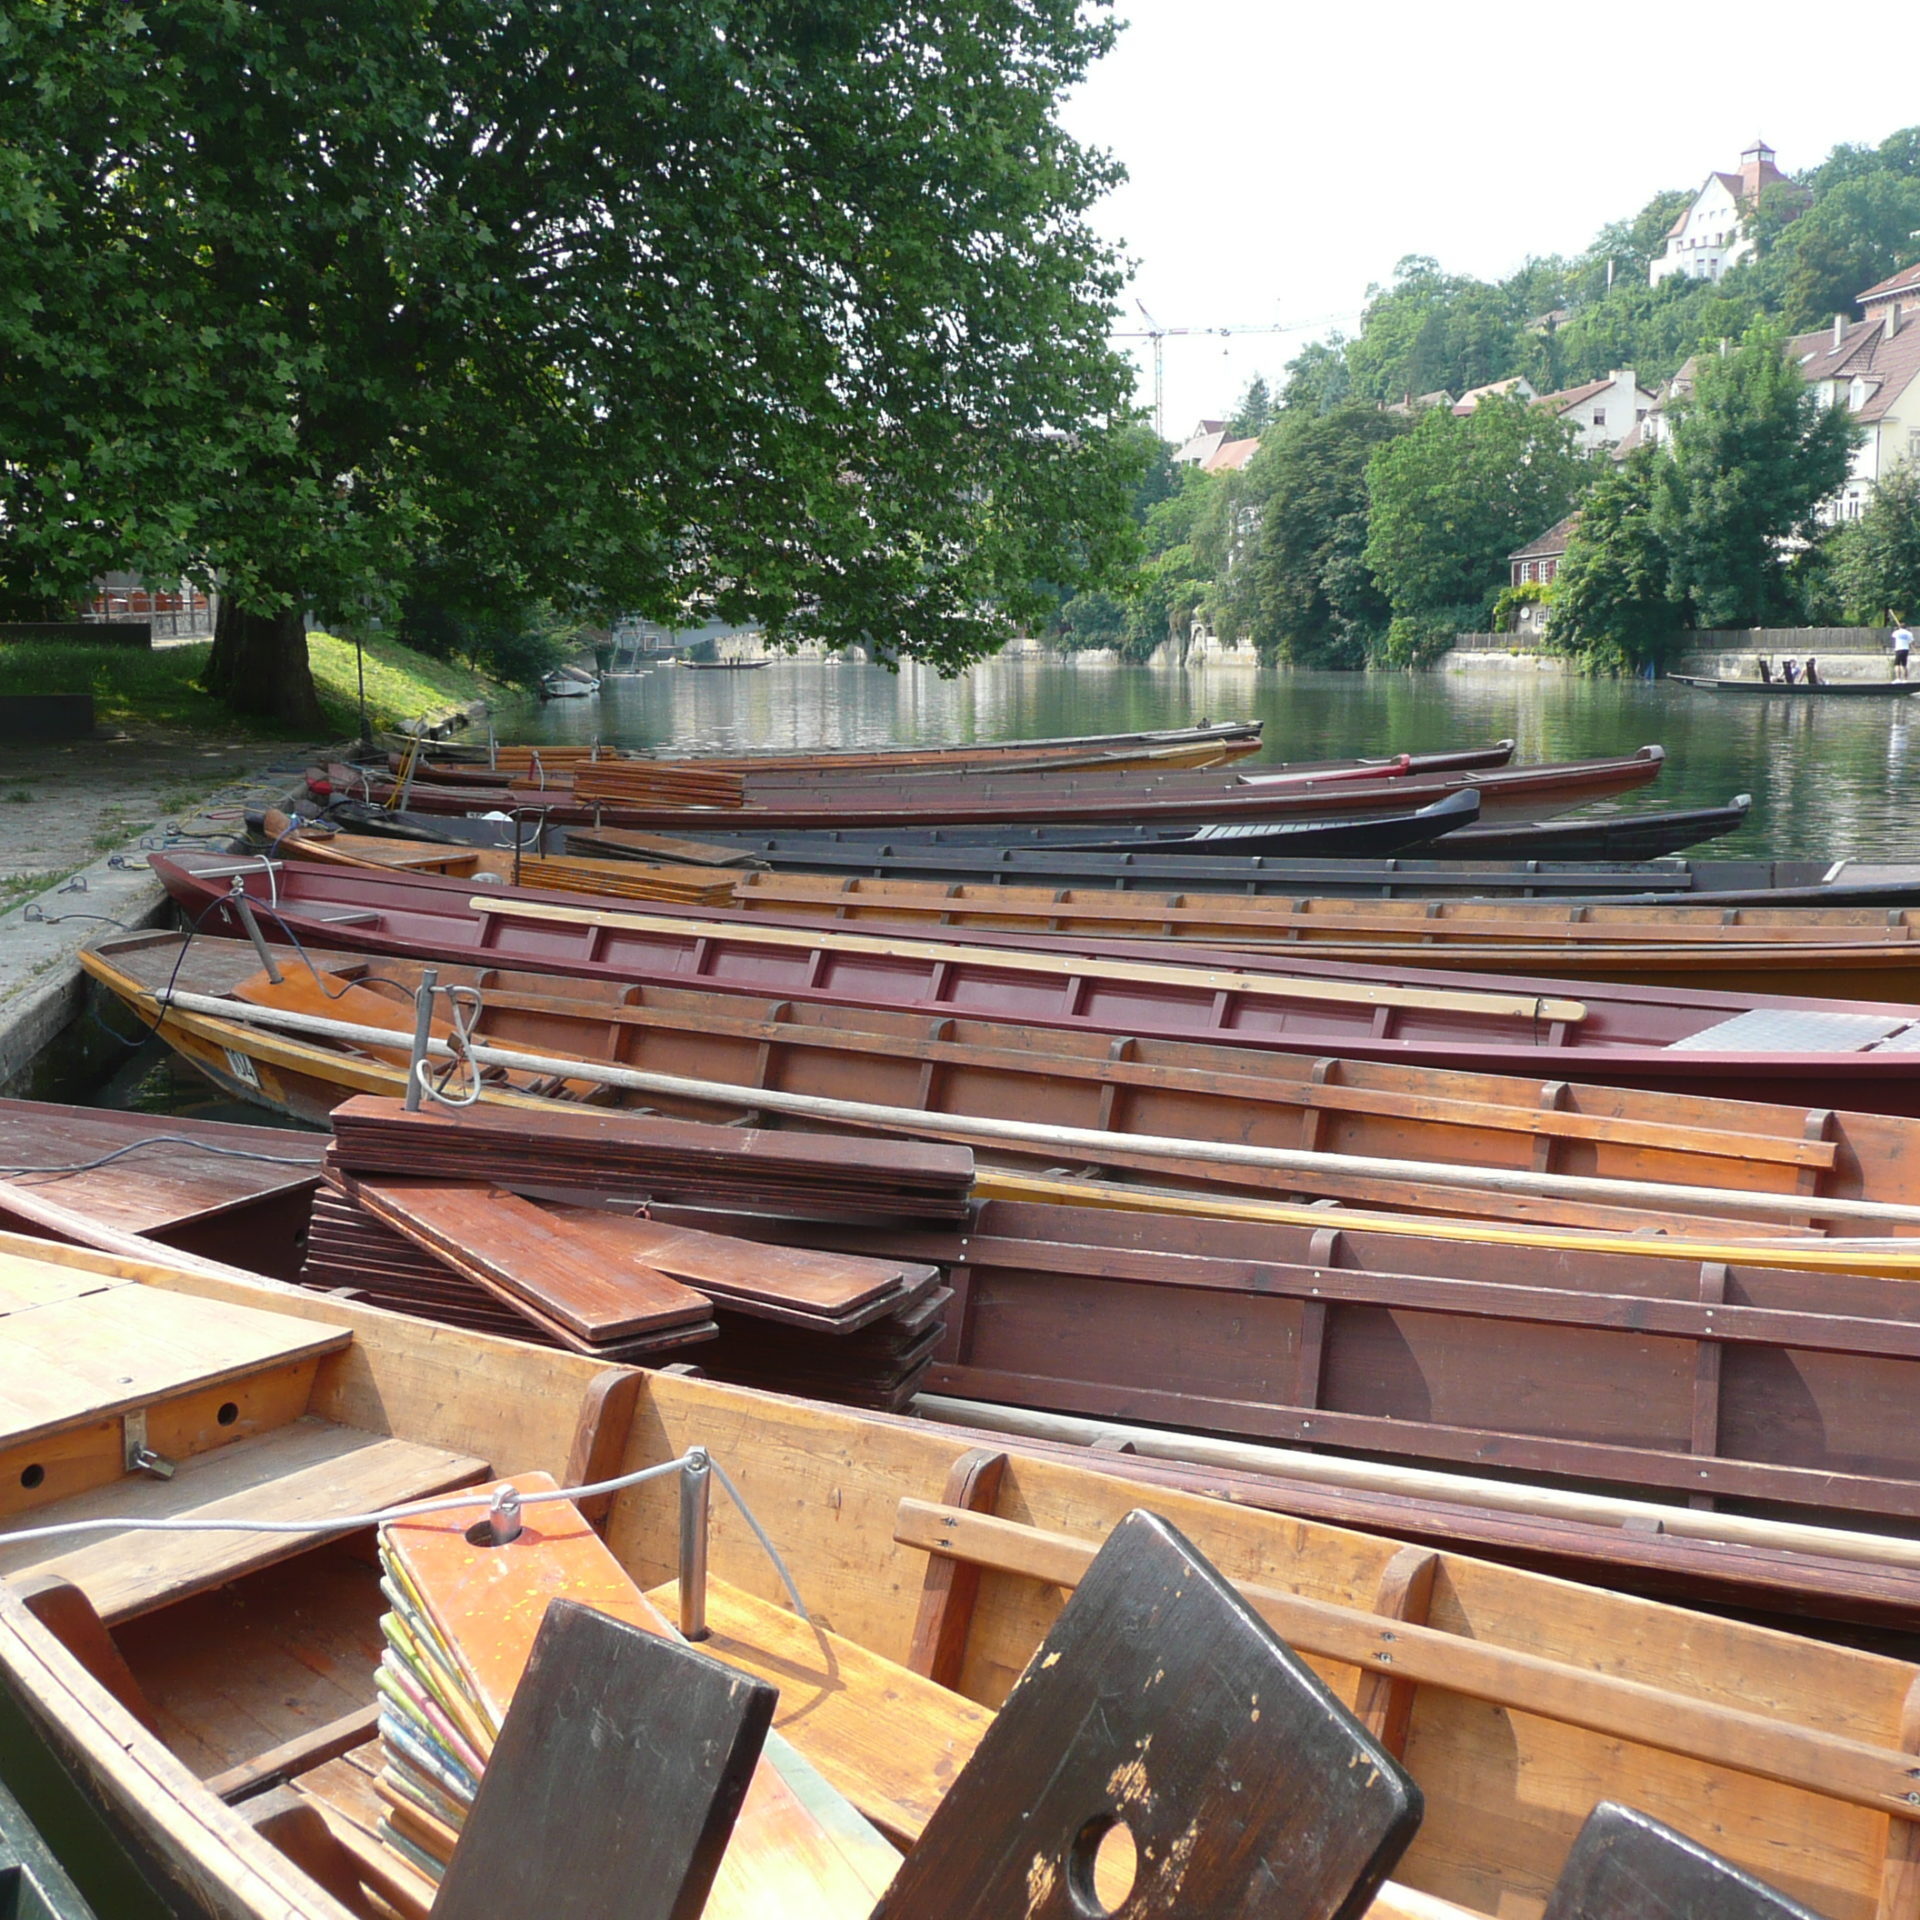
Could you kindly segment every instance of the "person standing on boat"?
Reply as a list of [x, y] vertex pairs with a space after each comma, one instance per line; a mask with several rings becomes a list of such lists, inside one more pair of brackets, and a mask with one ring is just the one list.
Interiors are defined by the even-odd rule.
[[1903, 618], [1895, 627], [1890, 637], [1892, 653], [1892, 676], [1904, 680], [1909, 677], [1909, 656], [1913, 643], [1913, 635]]

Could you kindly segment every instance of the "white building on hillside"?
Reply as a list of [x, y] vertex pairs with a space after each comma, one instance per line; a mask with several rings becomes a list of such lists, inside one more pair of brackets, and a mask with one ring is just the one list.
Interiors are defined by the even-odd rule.
[[1825, 403], [1845, 406], [1862, 432], [1846, 485], [1824, 511], [1833, 520], [1857, 518], [1864, 510], [1874, 485], [1903, 460], [1920, 463], [1920, 264], [1915, 262], [1857, 296], [1864, 317], [1855, 323], [1838, 314], [1830, 328], [1794, 339], [1788, 349]]
[[1590, 455], [1616, 450], [1645, 422], [1656, 404], [1656, 395], [1640, 385], [1632, 368], [1612, 371], [1607, 377], [1537, 398], [1536, 405], [1553, 413], [1573, 428], [1577, 450]]
[[1712, 172], [1687, 208], [1668, 231], [1664, 252], [1649, 264], [1649, 282], [1655, 284], [1674, 274], [1714, 281], [1752, 254], [1755, 245], [1749, 219], [1766, 187], [1791, 184], [1775, 164], [1775, 151], [1758, 139], [1742, 155], [1738, 173]]

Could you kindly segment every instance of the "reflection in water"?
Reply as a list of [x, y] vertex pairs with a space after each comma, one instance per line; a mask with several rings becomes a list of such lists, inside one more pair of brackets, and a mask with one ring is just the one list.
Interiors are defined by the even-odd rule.
[[1909, 773], [1905, 702], [1738, 700], [1659, 683], [1581, 681], [1521, 673], [1477, 676], [1297, 673], [992, 662], [950, 682], [928, 671], [785, 660], [760, 672], [707, 674], [666, 667], [606, 686], [599, 698], [501, 714], [500, 737], [721, 753], [748, 748], [802, 750], [1120, 731], [1174, 725], [1202, 717], [1264, 719], [1268, 760], [1427, 750], [1514, 736], [1521, 760], [1570, 759], [1628, 752], [1650, 741], [1666, 746], [1670, 762], [1659, 783], [1622, 803], [1621, 811], [1719, 804], [1744, 791], [1756, 803], [1747, 828], [1707, 850], [1805, 857], [1920, 858], [1920, 802]]

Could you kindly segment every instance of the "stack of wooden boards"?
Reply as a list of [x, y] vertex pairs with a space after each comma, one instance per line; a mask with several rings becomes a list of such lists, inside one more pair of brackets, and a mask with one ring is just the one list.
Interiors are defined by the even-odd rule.
[[[741, 773], [720, 768], [684, 766], [658, 762], [604, 761], [577, 765], [569, 781], [575, 803], [582, 805], [633, 806], [637, 805], [700, 808], [739, 808], [744, 802], [747, 782]], [[530, 774], [513, 780], [514, 789], [538, 789], [546, 784], [539, 776]]]
[[[638, 1209], [658, 1200], [694, 1197], [734, 1214], [770, 1204], [849, 1222], [963, 1219], [973, 1170], [966, 1151], [763, 1135], [627, 1114], [582, 1114], [534, 1139], [515, 1115], [498, 1109], [410, 1114], [400, 1103], [363, 1097], [338, 1110], [325, 1187], [315, 1206], [302, 1283], [481, 1331], [533, 1339], [616, 1362], [643, 1362], [698, 1343], [701, 1369], [734, 1382], [887, 1410], [907, 1405], [942, 1339], [948, 1291], [935, 1265], [856, 1253], [782, 1246], [646, 1217]], [[832, 1157], [839, 1211], [799, 1205], [793, 1186]]]

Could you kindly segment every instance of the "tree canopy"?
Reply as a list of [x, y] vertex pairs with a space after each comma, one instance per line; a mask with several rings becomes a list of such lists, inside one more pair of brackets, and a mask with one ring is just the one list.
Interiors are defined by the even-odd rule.
[[1371, 512], [1365, 559], [1398, 619], [1449, 623], [1458, 628], [1483, 625], [1493, 599], [1507, 582], [1506, 555], [1564, 518], [1593, 471], [1573, 449], [1570, 429], [1556, 417], [1511, 394], [1489, 397], [1464, 416], [1436, 407], [1421, 413], [1411, 433], [1376, 448], [1366, 473]]
[[1700, 358], [1693, 391], [1671, 403], [1671, 453], [1652, 468], [1651, 527], [1666, 549], [1673, 592], [1691, 606], [1695, 624], [1711, 628], [1784, 622], [1795, 612], [1786, 579], [1790, 543], [1817, 538], [1816, 509], [1845, 482], [1855, 430], [1844, 409], [1824, 406], [1785, 353], [1778, 332], [1758, 327], [1737, 350]]
[[1069, 587], [1096, 582], [1126, 556], [1138, 439], [1105, 431], [1125, 408], [1130, 372], [1105, 339], [1119, 274], [1083, 217], [1116, 169], [1063, 134], [1055, 109], [1113, 31], [1074, 0], [847, 0], [801, 8], [747, 0], [534, 6], [530, 0], [161, 0], [145, 10], [73, 0], [0, 11], [0, 589], [23, 600], [64, 598], [107, 566], [216, 579], [235, 618], [213, 661], [239, 703], [307, 718], [312, 690], [291, 666], [302, 608], [350, 612], [428, 570], [515, 593], [684, 621], [714, 615], [961, 667]]

